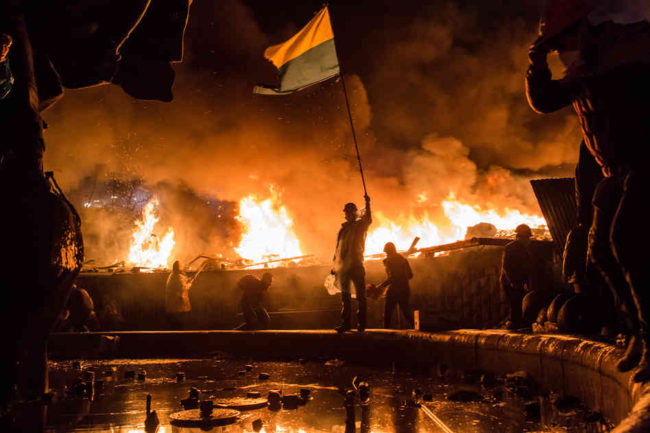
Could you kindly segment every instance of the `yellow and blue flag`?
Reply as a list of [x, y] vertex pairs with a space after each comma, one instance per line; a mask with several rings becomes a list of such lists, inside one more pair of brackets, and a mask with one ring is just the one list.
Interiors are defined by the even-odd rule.
[[307, 87], [324, 81], [339, 75], [340, 71], [328, 7], [326, 6], [299, 32], [287, 41], [270, 47], [265, 50], [264, 56], [273, 63], [279, 72], [280, 80], [280, 86], [276, 88], [259, 85], [254, 88], [254, 93], [270, 95], [280, 95], [292, 93]]

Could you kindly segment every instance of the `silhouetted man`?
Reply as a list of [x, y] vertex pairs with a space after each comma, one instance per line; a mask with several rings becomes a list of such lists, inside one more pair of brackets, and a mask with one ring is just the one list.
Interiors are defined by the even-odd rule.
[[171, 329], [184, 329], [189, 315], [191, 311], [191, 305], [189, 297], [189, 291], [191, 287], [191, 283], [181, 270], [179, 261], [174, 261], [171, 272], [166, 283], [165, 294], [165, 307], [168, 319], [169, 325]]
[[365, 288], [365, 270], [363, 265], [366, 235], [371, 222], [370, 198], [365, 195], [365, 213], [359, 219], [358, 208], [354, 203], [347, 203], [343, 210], [346, 220], [343, 224], [338, 234], [336, 249], [334, 257], [334, 271], [341, 288], [342, 306], [342, 324], [335, 329], [339, 332], [344, 332], [351, 329], [351, 283], [354, 283], [358, 305], [358, 329], [361, 333], [366, 327], [366, 309], [367, 311]]
[[531, 290], [531, 282], [533, 270], [533, 257], [530, 246], [530, 239], [532, 235], [532, 231], [528, 225], [523, 224], [516, 227], [516, 239], [505, 246], [503, 255], [500, 280], [503, 289], [509, 300], [511, 309], [510, 321], [508, 325], [508, 329], [513, 330], [523, 327], [522, 306], [522, 302], [526, 293]]
[[413, 277], [413, 273], [407, 259], [397, 252], [395, 245], [391, 241], [385, 244], [384, 250], [386, 257], [383, 262], [386, 270], [387, 278], [383, 283], [378, 286], [379, 290], [387, 286], [384, 317], [384, 328], [390, 328], [393, 310], [398, 306], [411, 329], [413, 326], [413, 319], [410, 307], [410, 289], [409, 280]]
[[[650, 244], [650, 231], [643, 229], [647, 224], [647, 200], [650, 189], [650, 176], [647, 165], [650, 160], [650, 62], [647, 55], [650, 44], [650, 24], [639, 10], [599, 10], [597, 14], [591, 14], [593, 8], [582, 2], [554, 0], [548, 3], [540, 28], [542, 33], [529, 50], [530, 65], [526, 78], [528, 101], [534, 110], [541, 113], [551, 113], [571, 104], [578, 116], [586, 145], [606, 177], [599, 183], [594, 196], [594, 219], [589, 233], [590, 249], [589, 255], [599, 268], [604, 268], [602, 258], [614, 256], [624, 275], [638, 310], [642, 356], [634, 375], [635, 382], [650, 380], [650, 250], [645, 246]], [[547, 53], [557, 51], [567, 70], [564, 78], [554, 81], [547, 62]], [[635, 339], [631, 339], [626, 356], [636, 357]], [[622, 17], [626, 17], [624, 22], [617, 21]]]
[[243, 314], [246, 322], [236, 329], [247, 330], [268, 329], [270, 318], [263, 304], [267, 293], [272, 283], [272, 274], [267, 272], [262, 275], [261, 279], [249, 274], [241, 278], [238, 283], [238, 288], [242, 291], [241, 306]]

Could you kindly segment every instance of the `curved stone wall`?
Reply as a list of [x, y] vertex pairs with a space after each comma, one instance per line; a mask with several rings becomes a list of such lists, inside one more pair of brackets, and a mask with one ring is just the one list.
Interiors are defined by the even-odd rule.
[[91, 358], [104, 357], [131, 358], [208, 357], [220, 351], [264, 358], [292, 359], [305, 358], [341, 358], [357, 362], [377, 364], [387, 367], [393, 364], [427, 371], [443, 363], [450, 367], [460, 369], [480, 369], [502, 374], [525, 370], [550, 389], [580, 398], [586, 405], [602, 413], [610, 420], [619, 424], [615, 431], [619, 433], [650, 431], [650, 395], [645, 387], [632, 383], [630, 373], [619, 373], [614, 366], [621, 352], [610, 345], [569, 336], [516, 334], [497, 330], [464, 330], [436, 333], [409, 331], [371, 330], [364, 333], [347, 333], [340, 336], [333, 331], [268, 331], [250, 332], [228, 331], [134, 332], [72, 334], [53, 334], [50, 343], [50, 355], [56, 358]]

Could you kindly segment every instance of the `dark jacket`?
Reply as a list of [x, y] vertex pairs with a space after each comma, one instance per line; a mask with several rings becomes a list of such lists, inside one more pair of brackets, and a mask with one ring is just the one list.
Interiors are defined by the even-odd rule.
[[385, 259], [383, 261], [388, 279], [379, 286], [382, 288], [388, 286], [388, 291], [409, 291], [410, 289], [409, 280], [413, 277], [413, 273], [407, 259], [400, 254], [391, 254]]
[[597, 75], [585, 74], [579, 77], [553, 80], [546, 61], [539, 61], [529, 67], [526, 79], [527, 96], [529, 103], [534, 110], [541, 113], [550, 113], [571, 104], [578, 115], [586, 145], [602, 169], [605, 176], [611, 176], [622, 170], [637, 166], [647, 166], [650, 154], [650, 93], [650, 64], [643, 63], [623, 65]]
[[242, 292], [242, 299], [250, 303], [262, 303], [268, 290], [264, 285], [261, 280], [254, 276], [249, 274], [241, 278], [238, 283], [238, 287]]
[[578, 163], [575, 170], [575, 187], [577, 211], [577, 224], [588, 227], [591, 225], [593, 217], [593, 200], [596, 187], [603, 178], [602, 170], [587, 148], [583, 139], [580, 147]]
[[501, 279], [504, 289], [508, 290], [509, 286], [521, 290], [530, 289], [531, 282], [534, 264], [534, 258], [530, 247], [530, 243], [527, 247], [521, 240], [514, 240], [505, 246], [502, 258]]
[[370, 207], [368, 205], [364, 215], [356, 221], [343, 223], [337, 237], [337, 241], [336, 250], [334, 258], [336, 272], [346, 272], [356, 267], [363, 266], [366, 236], [369, 227], [372, 222]]

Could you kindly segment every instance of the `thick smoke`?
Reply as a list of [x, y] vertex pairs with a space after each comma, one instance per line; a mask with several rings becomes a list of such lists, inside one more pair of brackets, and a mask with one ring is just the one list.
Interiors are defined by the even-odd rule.
[[[112, 85], [71, 92], [45, 116], [48, 123], [46, 165], [69, 192], [78, 189], [89, 177], [97, 182], [140, 179], [149, 186], [166, 185], [167, 197], [163, 219], [179, 233], [177, 255], [185, 261], [202, 252], [228, 253], [240, 237], [236, 225], [224, 224], [213, 230], [211, 216], [204, 216], [197, 203], [216, 199], [231, 204], [250, 194], [268, 198], [270, 185], [276, 185], [292, 217], [304, 252], [330, 257], [344, 202], [362, 200], [362, 191], [340, 81], [331, 81], [288, 97], [256, 97], [250, 92], [255, 83], [275, 79], [273, 67], [261, 57], [266, 46], [284, 40], [310, 17], [306, 15], [265, 19], [255, 16], [258, 7], [242, 0], [195, 1], [186, 38], [185, 63], [178, 65], [173, 104], [134, 101]], [[389, 218], [426, 212], [445, 224], [440, 203], [452, 193], [460, 200], [490, 208], [515, 208], [524, 212], [539, 213], [527, 179], [547, 174], [569, 174], [576, 159], [579, 136], [574, 114], [566, 111], [550, 116], [538, 116], [528, 108], [523, 91], [523, 75], [527, 64], [526, 47], [535, 38], [537, 13], [532, 1], [515, 0], [498, 2], [414, 2], [398, 14], [385, 4], [374, 16], [362, 14], [374, 4], [366, 1], [354, 6], [332, 6], [335, 30], [346, 77], [373, 208]], [[106, 248], [106, 240], [93, 244], [110, 225], [128, 226], [125, 219], [110, 221], [110, 214], [84, 218], [86, 232], [97, 234], [88, 238], [89, 258]], [[321, 3], [315, 2], [310, 8], [317, 11]]]

